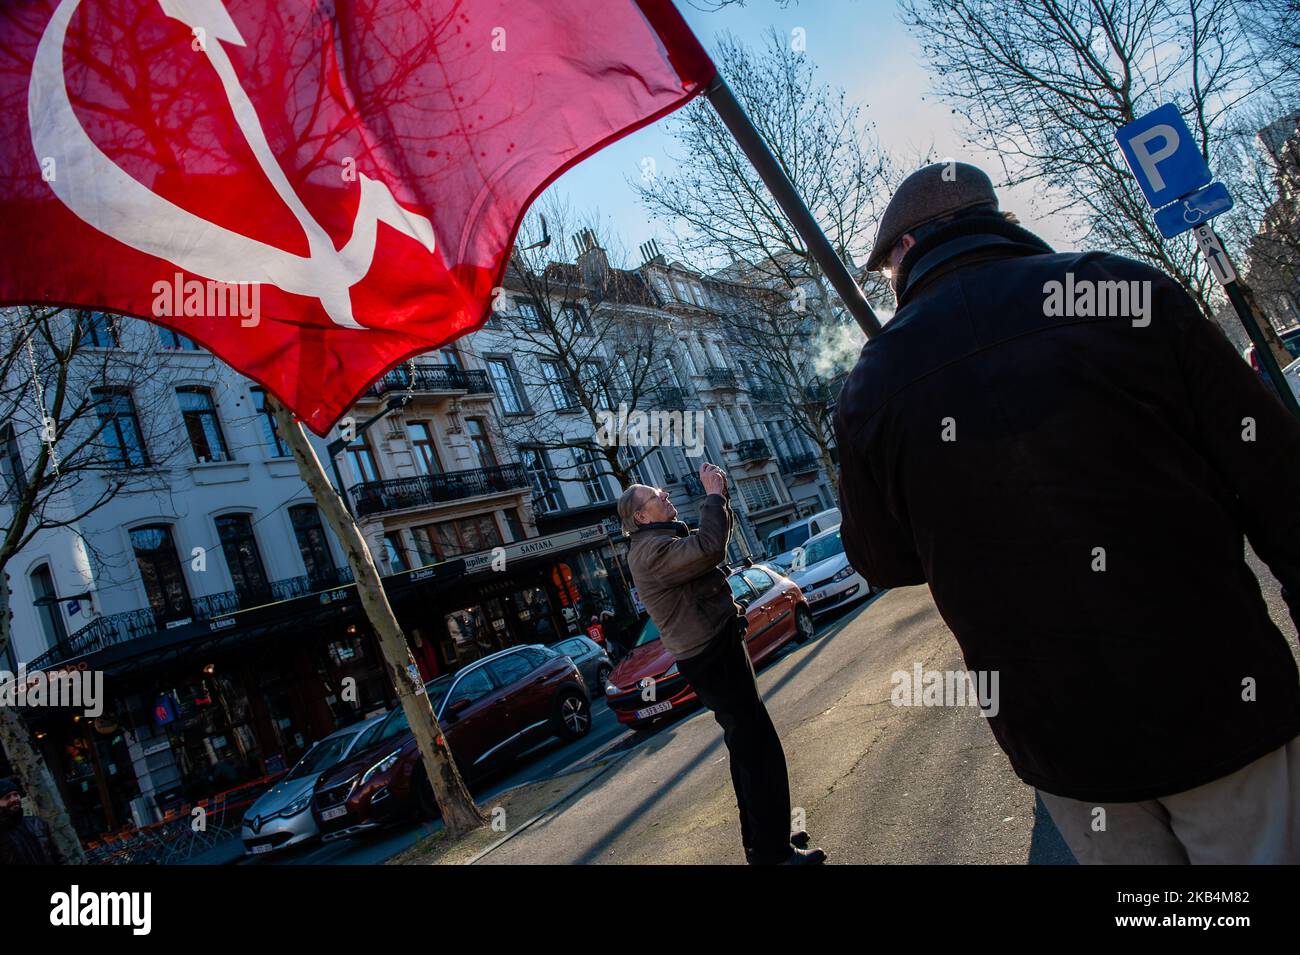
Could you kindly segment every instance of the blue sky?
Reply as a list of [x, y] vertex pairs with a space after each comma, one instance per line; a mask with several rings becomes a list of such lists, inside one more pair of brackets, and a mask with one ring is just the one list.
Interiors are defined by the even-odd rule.
[[[717, 35], [730, 32], [749, 45], [759, 45], [770, 26], [787, 37], [799, 26], [805, 30], [808, 56], [817, 66], [823, 81], [846, 90], [849, 100], [862, 106], [885, 147], [904, 162], [934, 147], [936, 155], [977, 163], [998, 183], [1003, 175], [996, 156], [972, 152], [963, 144], [959, 118], [930, 91], [929, 79], [916, 42], [898, 18], [894, 0], [803, 0], [784, 9], [774, 0], [750, 0], [745, 7], [730, 7], [720, 12], [702, 12], [683, 0], [676, 3], [706, 48], [715, 50]], [[645, 240], [656, 237], [665, 249], [673, 246], [663, 224], [651, 223], [627, 181], [639, 175], [643, 158], [653, 157], [660, 172], [673, 172], [673, 144], [663, 121], [619, 141], [563, 175], [550, 189], [568, 200], [576, 214], [599, 212], [604, 226], [619, 237], [630, 257]], [[1029, 192], [1004, 193], [1001, 205], [1018, 213], [1023, 223], [1058, 248], [1071, 248], [1069, 222], [1048, 217]]]

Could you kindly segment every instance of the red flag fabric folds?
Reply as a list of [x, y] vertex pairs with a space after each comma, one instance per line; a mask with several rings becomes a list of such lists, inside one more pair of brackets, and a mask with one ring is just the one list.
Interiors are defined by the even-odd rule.
[[190, 336], [281, 398], [311, 429], [323, 435], [371, 381], [393, 365], [473, 330], [487, 317], [523, 212], [548, 182], [591, 152], [683, 105], [713, 79], [713, 67], [669, 0], [94, 0], [17, 0], [0, 8], [0, 303], [59, 303], [121, 312], [159, 322]]

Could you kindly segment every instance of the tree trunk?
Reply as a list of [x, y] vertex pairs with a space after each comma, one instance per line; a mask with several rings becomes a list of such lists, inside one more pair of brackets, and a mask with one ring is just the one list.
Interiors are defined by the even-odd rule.
[[266, 400], [273, 410], [279, 432], [292, 451], [302, 477], [326, 519], [344, 548], [363, 608], [377, 636], [391, 680], [421, 752], [422, 760], [449, 839], [456, 839], [486, 824], [486, 819], [473, 800], [459, 772], [439, 726], [409, 646], [383, 588], [381, 579], [359, 527], [329, 482], [315, 452], [299, 424], [278, 401], [268, 394]]
[[[50, 826], [53, 839], [64, 862], [70, 864], [83, 864], [87, 862], [82, 845], [63, 802], [62, 796], [40, 752], [33, 746], [30, 734], [17, 706], [0, 706], [0, 743], [37, 815]], [[10, 597], [7, 576], [0, 576], [0, 655], [10, 644]]]

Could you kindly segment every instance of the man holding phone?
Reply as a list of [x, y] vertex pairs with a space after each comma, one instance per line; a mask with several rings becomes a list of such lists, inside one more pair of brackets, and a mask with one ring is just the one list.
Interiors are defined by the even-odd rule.
[[826, 859], [822, 849], [806, 849], [807, 833], [790, 834], [790, 799], [787, 768], [780, 740], [759, 693], [745, 642], [746, 617], [733, 599], [723, 563], [732, 523], [726, 475], [717, 465], [703, 463], [698, 474], [707, 496], [700, 509], [699, 529], [691, 530], [678, 517], [667, 491], [637, 484], [627, 488], [618, 501], [618, 515], [631, 540], [628, 564], [638, 592], [682, 674], [722, 728], [740, 815], [742, 838], [748, 860], [753, 864], [820, 864]]

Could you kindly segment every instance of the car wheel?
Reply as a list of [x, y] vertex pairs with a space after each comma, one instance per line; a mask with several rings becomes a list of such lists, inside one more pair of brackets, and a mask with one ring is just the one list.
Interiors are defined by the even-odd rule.
[[596, 680], [596, 686], [593, 691], [593, 695], [598, 694], [604, 695], [604, 688], [612, 672], [612, 667], [603, 664], [597, 669]]
[[801, 644], [806, 643], [814, 634], [815, 628], [811, 612], [805, 606], [801, 606], [796, 609], [795, 619], [796, 629], [795, 641]]
[[557, 735], [566, 740], [576, 740], [586, 735], [590, 728], [591, 722], [590, 706], [585, 696], [576, 690], [568, 689], [562, 692], [558, 700], [556, 717]]

